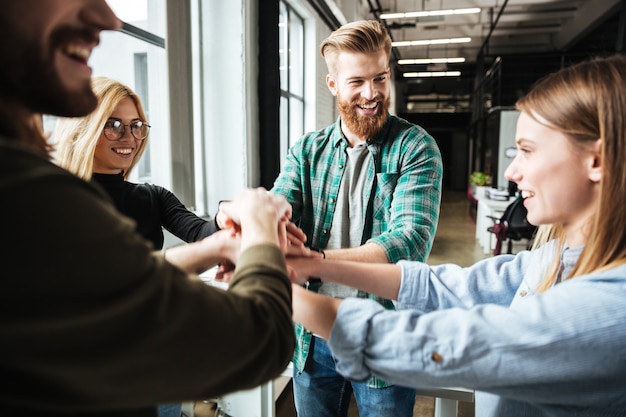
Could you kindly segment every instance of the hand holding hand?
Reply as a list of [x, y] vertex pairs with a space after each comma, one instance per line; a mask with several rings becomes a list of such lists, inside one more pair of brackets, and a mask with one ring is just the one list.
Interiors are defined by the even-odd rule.
[[240, 234], [242, 241], [242, 250], [254, 244], [267, 243], [275, 243], [285, 252], [288, 245], [288, 234], [287, 230], [291, 216], [291, 205], [281, 196], [269, 193], [263, 187], [247, 189], [231, 202], [224, 203], [219, 207], [227, 216], [225, 223], [227, 227], [232, 228], [234, 234]]
[[[302, 285], [306, 283], [311, 276], [316, 276], [317, 272], [316, 271], [322, 260], [321, 254], [317, 257], [301, 257], [297, 256], [295, 257], [289, 256], [286, 258], [289, 274], [289, 279], [294, 283]], [[317, 254], [317, 253], [318, 252], [311, 252]]]

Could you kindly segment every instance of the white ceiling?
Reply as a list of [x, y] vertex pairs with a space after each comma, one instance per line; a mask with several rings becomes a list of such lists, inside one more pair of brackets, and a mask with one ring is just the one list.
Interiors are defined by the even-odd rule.
[[385, 20], [394, 41], [404, 41], [464, 37], [472, 38], [470, 43], [459, 44], [401, 47], [395, 48], [400, 58], [447, 57], [464, 57], [469, 62], [475, 62], [476, 58], [481, 50], [487, 55], [504, 55], [566, 50], [604, 18], [621, 4], [621, 0], [469, 0], [374, 0], [369, 2], [378, 13], [389, 13], [477, 7], [482, 11], [478, 14], [439, 16], [435, 17]]
[[[441, 100], [450, 100], [450, 104], [445, 106], [444, 111], [467, 111], [477, 81], [500, 56], [509, 64], [506, 70], [510, 81], [511, 77], [523, 84], [517, 88], [523, 88], [531, 79], [540, 77], [544, 65], [555, 56], [563, 57], [567, 54], [590, 55], [616, 50], [620, 23], [624, 24], [624, 18], [619, 15], [623, 0], [375, 0], [361, 0], [371, 17], [378, 19], [381, 14], [478, 7], [482, 10], [477, 14], [443, 16], [439, 17], [392, 19], [384, 21], [394, 41], [407, 41], [467, 37], [472, 38], [470, 43], [439, 45], [395, 47], [391, 58], [399, 93], [397, 99], [407, 104], [410, 100], [423, 102], [413, 106], [415, 111], [428, 112], [431, 107], [442, 108]], [[446, 58], [462, 57], [466, 59], [465, 64], [396, 65], [398, 59], [431, 58]], [[405, 79], [402, 74], [409, 72], [438, 71], [454, 71], [461, 70], [461, 76]], [[411, 112], [411, 106], [398, 102], [399, 109]], [[485, 59], [481, 61], [478, 57], [481, 52]]]

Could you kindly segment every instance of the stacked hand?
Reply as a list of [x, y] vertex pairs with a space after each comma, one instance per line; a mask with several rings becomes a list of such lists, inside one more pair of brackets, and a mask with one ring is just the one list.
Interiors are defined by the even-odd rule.
[[[247, 189], [234, 200], [220, 204], [219, 220], [224, 227], [230, 231], [230, 236], [233, 240], [231, 245], [225, 245], [225, 260], [221, 262], [215, 279], [228, 281], [232, 276], [239, 253], [249, 246], [264, 243], [272, 243], [278, 245], [285, 255], [294, 256], [313, 256], [318, 257], [322, 256], [305, 247], [306, 237], [303, 231], [290, 221], [292, 216], [291, 205], [281, 196], [271, 193], [261, 187], [253, 189]], [[233, 248], [238, 245], [239, 251]]]

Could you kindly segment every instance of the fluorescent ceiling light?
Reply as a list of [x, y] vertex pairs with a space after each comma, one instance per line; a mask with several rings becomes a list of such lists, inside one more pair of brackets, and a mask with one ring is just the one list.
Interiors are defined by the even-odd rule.
[[462, 38], [435, 39], [427, 40], [403, 41], [392, 42], [392, 47], [413, 46], [420, 46], [441, 44], [462, 43], [467, 43], [471, 41], [471, 37], [464, 37]]
[[467, 59], [460, 57], [456, 58], [435, 58], [413, 59], [401, 59], [396, 62], [400, 65], [406, 65], [427, 64], [432, 64], [455, 63], [463, 63]]
[[450, 9], [444, 10], [422, 11], [414, 12], [381, 14], [379, 17], [381, 19], [392, 19], [411, 18], [416, 17], [439, 16], [452, 15], [469, 14], [473, 14], [480, 13], [481, 9], [479, 8], [467, 8], [463, 9]]
[[432, 72], [408, 72], [402, 75], [406, 78], [414, 78], [435, 77], [452, 77], [461, 75], [461, 71], [434, 71]]

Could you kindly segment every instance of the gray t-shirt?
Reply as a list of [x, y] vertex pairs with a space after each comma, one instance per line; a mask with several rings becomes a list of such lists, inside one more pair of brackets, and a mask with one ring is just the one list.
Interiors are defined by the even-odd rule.
[[[367, 203], [364, 199], [364, 186], [369, 166], [373, 162], [365, 142], [346, 149], [347, 155], [345, 170], [341, 181], [327, 248], [333, 249], [357, 247], [361, 245], [365, 221], [364, 217]], [[323, 283], [319, 289], [319, 293], [339, 298], [356, 296], [358, 289], [334, 283]]]

